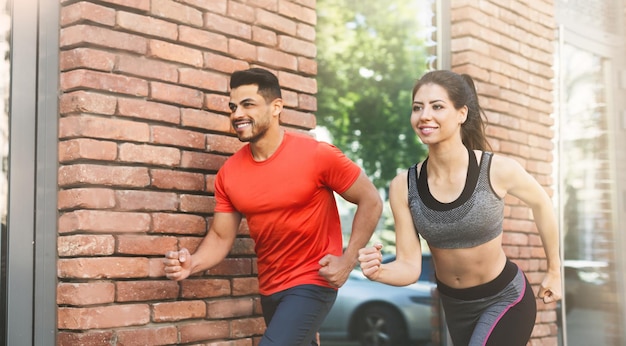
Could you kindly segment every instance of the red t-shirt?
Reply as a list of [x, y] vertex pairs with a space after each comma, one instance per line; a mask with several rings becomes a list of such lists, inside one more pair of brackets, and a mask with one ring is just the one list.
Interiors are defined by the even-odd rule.
[[215, 185], [216, 212], [239, 212], [246, 217], [258, 259], [258, 275], [261, 295], [269, 295], [301, 284], [312, 284], [331, 287], [325, 279], [317, 273], [320, 268], [318, 261], [327, 254], [342, 255], [342, 237], [340, 221], [333, 192], [343, 193], [355, 182], [362, 170], [334, 146], [314, 139], [303, 134], [285, 133], [282, 143], [270, 158], [261, 162], [254, 161], [249, 146], [245, 146], [229, 158], [217, 174]]

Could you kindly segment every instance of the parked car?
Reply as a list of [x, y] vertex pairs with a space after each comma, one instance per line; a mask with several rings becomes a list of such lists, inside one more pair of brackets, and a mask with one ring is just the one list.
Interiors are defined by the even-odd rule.
[[[435, 288], [433, 268], [430, 254], [424, 254], [422, 274], [416, 283], [408, 286], [396, 287], [371, 281], [364, 276], [359, 268], [355, 268], [347, 281], [339, 290], [337, 300], [323, 324], [320, 330], [321, 340], [348, 340], [357, 341], [364, 346], [394, 346], [422, 344], [428, 344], [431, 339], [433, 309], [432, 304], [432, 293]], [[395, 259], [395, 255], [388, 255], [383, 257], [383, 262], [389, 262]]]

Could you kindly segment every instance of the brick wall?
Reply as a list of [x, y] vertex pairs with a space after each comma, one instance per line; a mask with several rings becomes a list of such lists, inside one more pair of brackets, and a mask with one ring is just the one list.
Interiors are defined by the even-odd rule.
[[[488, 123], [487, 133], [494, 151], [515, 158], [552, 194], [553, 128], [552, 108], [553, 96], [553, 61], [555, 33], [554, 4], [552, 0], [539, 0], [530, 2], [489, 0], [480, 2], [470, 1], [452, 1], [451, 56], [453, 71], [471, 74], [475, 79], [481, 104], [487, 113]], [[525, 271], [536, 293], [547, 266], [540, 238], [533, 222], [531, 210], [515, 198], [506, 197], [504, 246], [506, 254]], [[529, 345], [557, 345], [556, 304], [546, 305], [539, 299], [537, 321]]]
[[166, 251], [186, 247], [193, 251], [204, 235], [214, 207], [213, 182], [215, 174], [226, 158], [242, 146], [230, 129], [227, 106], [229, 74], [256, 65], [276, 71], [283, 86], [286, 109], [281, 120], [287, 128], [307, 131], [315, 126], [316, 94], [315, 0], [61, 0], [59, 157], [58, 288], [58, 345], [123, 345], [172, 344], [255, 345], [264, 329], [257, 293], [256, 267], [252, 242], [244, 223], [228, 259], [210, 272], [176, 283], [163, 277], [162, 258]]

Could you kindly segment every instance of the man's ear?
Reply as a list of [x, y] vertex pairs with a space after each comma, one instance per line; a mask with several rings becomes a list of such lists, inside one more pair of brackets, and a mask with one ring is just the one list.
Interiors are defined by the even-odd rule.
[[279, 116], [282, 111], [284, 102], [282, 98], [277, 98], [273, 100], [271, 104], [272, 110], [272, 114], [276, 116]]

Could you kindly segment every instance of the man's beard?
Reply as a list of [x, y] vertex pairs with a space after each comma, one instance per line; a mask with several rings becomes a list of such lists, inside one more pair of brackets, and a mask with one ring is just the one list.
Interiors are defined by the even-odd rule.
[[255, 134], [253, 130], [252, 135], [248, 137], [244, 137], [238, 136], [238, 139], [242, 142], [247, 142], [254, 143], [256, 142], [264, 136], [267, 132], [269, 128], [270, 127], [266, 126], [262, 128], [257, 132]]

